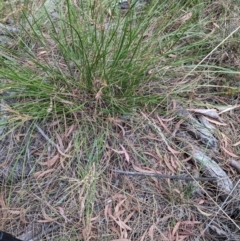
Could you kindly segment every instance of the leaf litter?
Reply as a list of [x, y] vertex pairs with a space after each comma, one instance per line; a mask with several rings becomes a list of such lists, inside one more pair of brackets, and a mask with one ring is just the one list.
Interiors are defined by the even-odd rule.
[[[0, 198], [1, 212], [3, 219], [1, 226], [8, 225], [11, 219], [11, 227], [18, 227], [19, 233], [26, 234], [29, 230], [45, 228], [45, 223], [53, 225], [59, 224], [53, 235], [49, 234], [51, 241], [59, 232], [69, 237], [75, 234], [77, 239], [90, 240], [116, 240], [120, 241], [135, 240], [203, 240], [203, 235], [205, 240], [239, 240], [239, 188], [233, 189], [233, 184], [238, 177], [239, 168], [238, 161], [240, 155], [238, 147], [239, 139], [239, 133], [233, 133], [230, 123], [238, 130], [239, 105], [228, 105], [214, 109], [199, 107], [195, 104], [179, 104], [175, 101], [176, 106], [169, 104], [169, 113], [163, 114], [154, 114], [143, 112], [131, 117], [132, 124], [123, 125], [127, 122], [124, 117], [113, 118], [112, 131], [104, 141], [106, 145], [102, 147], [103, 152], [97, 158], [98, 169], [90, 162], [96, 152], [95, 148], [87, 152], [88, 147], [93, 145], [96, 133], [92, 134], [87, 138], [88, 142], [84, 147], [75, 142], [78, 126], [71, 124], [62, 131], [56, 132], [55, 125], [34, 132], [35, 137], [31, 138], [31, 143], [27, 145], [29, 139], [22, 139], [29, 128], [29, 121], [25, 126], [18, 129], [1, 141], [1, 164], [5, 169], [0, 173], [1, 183], [7, 183], [12, 175], [13, 190], [4, 184]], [[162, 180], [146, 174], [154, 174], [175, 175], [191, 177], [191, 181], [187, 180], [175, 181], [166, 178]], [[139, 176], [121, 175], [115, 172], [116, 168], [120, 170], [129, 171], [133, 170], [144, 175]], [[205, 182], [196, 182], [192, 185], [194, 178], [203, 177], [216, 177], [217, 181]], [[22, 116], [17, 112], [10, 110], [15, 119], [31, 121], [29, 116]], [[178, 20], [180, 25], [192, 18], [192, 13], [186, 13]], [[19, 150], [26, 145], [31, 158], [19, 154]], [[75, 154], [72, 149], [74, 145], [80, 149]], [[217, 216], [208, 227], [213, 216]], [[101, 99], [101, 91], [96, 98]], [[14, 165], [16, 158], [20, 163]], [[52, 123], [60, 123], [54, 119]], [[8, 148], [15, 151], [9, 153]], [[26, 185], [20, 183], [21, 178]], [[197, 169], [197, 175], [192, 170]], [[34, 228], [29, 224], [35, 224]], [[30, 202], [35, 204], [31, 207]]]

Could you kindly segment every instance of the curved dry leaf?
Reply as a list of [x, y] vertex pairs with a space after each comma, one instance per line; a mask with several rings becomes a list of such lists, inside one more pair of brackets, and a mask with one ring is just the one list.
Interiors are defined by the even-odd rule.
[[67, 158], [72, 158], [72, 156], [64, 153], [64, 152], [61, 151], [59, 146], [57, 145], [56, 147], [59, 153], [63, 156]]
[[201, 114], [205, 115], [214, 119], [216, 119], [221, 122], [225, 122], [224, 121], [219, 115], [220, 114], [218, 114], [216, 109], [188, 109], [188, 111], [190, 111]]
[[43, 177], [47, 174], [52, 172], [56, 170], [54, 169], [48, 169], [50, 170], [42, 171], [41, 171], [34, 173], [34, 177], [37, 179], [39, 179]]
[[238, 172], [239, 174], [240, 172], [240, 161], [237, 161], [231, 158], [227, 160], [230, 165], [235, 168]]
[[72, 132], [74, 129], [75, 125], [71, 125], [66, 132], [65, 137], [69, 137], [69, 136]]
[[197, 206], [196, 206], [198, 211], [203, 215], [209, 217], [213, 215], [213, 214], [208, 213], [204, 212]]
[[[149, 171], [138, 167], [136, 165], [132, 164], [133, 167], [135, 171], [137, 171], [143, 173], [148, 173], [152, 174], [153, 172], [153, 171]], [[160, 172], [154, 171], [155, 175], [156, 174], [162, 174]]]
[[67, 149], [66, 147], [65, 153], [69, 151], [72, 146], [72, 144], [73, 140], [71, 140], [68, 144]]
[[225, 151], [223, 152], [225, 152], [229, 155], [234, 158], [238, 158], [240, 157], [232, 153], [222, 146], [221, 148]]
[[225, 123], [219, 122], [215, 120], [211, 119], [207, 117], [205, 117], [208, 121], [217, 125], [226, 126], [228, 125]]
[[119, 154], [124, 154], [127, 161], [129, 164], [129, 161], [130, 159], [128, 154], [125, 148], [121, 145], [120, 145], [122, 149], [122, 151], [114, 150], [116, 149], [110, 148], [110, 149]]
[[179, 151], [177, 151], [168, 145], [167, 144], [167, 148], [173, 155], [176, 154], [181, 154], [181, 152]]
[[151, 224], [151, 227], [149, 229], [148, 234], [150, 238], [151, 241], [155, 240], [154, 239], [154, 230], [156, 227], [154, 223], [152, 226]]
[[58, 154], [56, 155], [52, 158], [49, 160], [45, 162], [38, 162], [38, 164], [45, 166], [46, 166], [50, 167], [54, 165], [59, 158], [59, 155]]
[[133, 212], [132, 212], [125, 218], [124, 223], [127, 223], [133, 215], [135, 212], [134, 210]]
[[126, 159], [129, 164], [130, 159], [128, 154], [125, 148], [120, 144], [120, 145], [122, 149]]
[[237, 147], [236, 146], [240, 145], [240, 141], [237, 142], [231, 146]]
[[121, 201], [116, 205], [115, 209], [115, 213], [118, 213], [120, 209], [120, 208], [125, 201], [127, 199], [125, 199]]
[[121, 220], [117, 220], [114, 216], [110, 215], [109, 215], [118, 225], [121, 229], [126, 230], [126, 229], [130, 231], [133, 230]]
[[44, 208], [42, 208], [42, 212], [43, 216], [45, 219], [46, 220], [41, 220], [37, 221], [42, 223], [43, 221], [43, 223], [48, 222], [52, 222], [56, 220], [56, 218], [54, 219], [48, 216], [46, 213]]
[[181, 221], [178, 221], [174, 227], [172, 232], [172, 236], [176, 236], [175, 235], [179, 228], [181, 223]]
[[173, 134], [171, 132], [163, 122], [161, 118], [157, 115], [158, 116], [156, 116], [158, 120], [161, 125], [165, 130], [168, 134]]
[[64, 219], [66, 224], [67, 223], [69, 222], [69, 221], [64, 212], [64, 209], [62, 207], [58, 207], [56, 208], [60, 211], [59, 212]]
[[240, 105], [233, 105], [235, 106], [231, 105], [230, 106], [226, 106], [218, 107], [219, 111], [220, 110], [219, 114], [220, 114], [230, 111], [239, 107], [240, 107]]
[[91, 233], [92, 225], [91, 224], [87, 224], [89, 225], [85, 225], [87, 226], [83, 228], [82, 231], [83, 240], [86, 241], [90, 240], [91, 238]]
[[176, 170], [179, 170], [179, 164], [177, 160], [176, 162], [176, 159], [172, 156], [171, 155], [170, 159], [172, 167]]
[[170, 163], [168, 159], [170, 159], [165, 155], [167, 154], [165, 154], [163, 159], [165, 163], [168, 168], [172, 173], [176, 173], [176, 172]]
[[122, 229], [131, 231], [133, 229], [130, 227], [121, 220], [117, 221], [118, 220], [115, 221]]
[[125, 131], [123, 126], [117, 123], [116, 125], [122, 130], [122, 135], [125, 136]]

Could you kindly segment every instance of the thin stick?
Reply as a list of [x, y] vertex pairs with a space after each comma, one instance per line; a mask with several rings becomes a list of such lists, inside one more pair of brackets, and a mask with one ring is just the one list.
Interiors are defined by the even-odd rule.
[[54, 146], [54, 147], [59, 148], [57, 144], [50, 139], [44, 132], [37, 124], [34, 124], [37, 129], [39, 132], [45, 139], [47, 141]]
[[115, 171], [117, 173], [127, 175], [144, 176], [156, 177], [162, 179], [167, 179], [165, 178], [179, 180], [196, 181], [214, 181], [218, 178], [214, 177], [205, 177], [207, 178], [202, 177], [198, 177], [194, 178], [195, 177], [189, 177], [173, 175], [168, 175], [153, 173], [148, 173], [134, 172], [126, 171], [116, 170], [112, 170]]

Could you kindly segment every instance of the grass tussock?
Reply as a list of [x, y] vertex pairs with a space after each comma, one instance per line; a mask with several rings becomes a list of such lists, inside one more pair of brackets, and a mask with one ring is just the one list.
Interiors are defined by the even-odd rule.
[[[237, 1], [228, 2], [195, 0], [167, 1], [153, 1], [139, 7], [138, 2], [131, 2], [129, 9], [121, 10], [115, 1], [61, 1], [56, 5], [51, 1], [9, 1], [0, 4], [0, 20], [8, 31], [0, 32], [0, 92], [1, 96], [0, 141], [1, 152], [0, 163], [0, 210], [1, 216], [0, 229], [13, 233], [26, 241], [46, 230], [40, 238], [52, 240], [228, 240], [239, 240], [239, 191], [237, 179], [239, 168], [237, 161], [239, 157], [239, 73], [239, 10]], [[210, 159], [222, 170], [220, 179], [227, 179], [231, 192], [218, 181], [214, 182], [186, 181], [185, 176], [196, 178], [214, 175], [209, 172]], [[181, 176], [182, 180], [162, 179], [146, 175], [150, 173]], [[118, 174], [117, 170], [140, 172], [146, 176]], [[196, 152], [208, 156], [209, 165], [203, 160], [196, 159]]]

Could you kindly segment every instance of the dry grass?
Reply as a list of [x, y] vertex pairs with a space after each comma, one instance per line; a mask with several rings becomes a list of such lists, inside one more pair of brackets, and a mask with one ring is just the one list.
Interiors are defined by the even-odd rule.
[[[239, 43], [238, 32], [229, 37], [234, 30], [238, 28], [239, 12], [237, 5], [218, 1], [213, 1], [205, 7], [203, 16], [194, 15], [204, 34], [204, 38], [209, 38], [207, 50], [214, 49], [210, 55], [204, 48], [199, 50], [200, 43], [195, 49], [187, 46], [200, 41], [199, 36], [181, 39], [178, 43], [176, 54], [171, 47], [173, 43], [167, 42], [165, 46], [157, 46], [156, 42], [152, 43], [151, 48], [158, 48], [159, 58], [146, 73], [148, 80], [135, 91], [139, 94], [144, 93], [159, 94], [159, 102], [147, 103], [129, 114], [106, 114], [106, 110], [109, 106], [103, 100], [104, 79], [95, 79], [92, 93], [87, 93], [83, 90], [73, 89], [67, 96], [64, 88], [59, 90], [62, 94], [58, 99], [54, 97], [44, 103], [53, 115], [46, 121], [41, 123], [42, 133], [36, 127], [36, 121], [30, 118], [32, 113], [24, 114], [11, 109], [7, 110], [10, 120], [22, 120], [17, 126], [8, 125], [0, 141], [0, 165], [3, 171], [0, 172], [0, 215], [1, 220], [0, 229], [10, 232], [26, 241], [40, 234], [37, 240], [112, 240], [125, 241], [130, 240], [148, 241], [161, 240], [165, 241], [228, 240], [239, 240], [240, 234], [239, 185], [235, 187], [233, 194], [226, 193], [214, 182], [201, 182], [126, 175], [119, 174], [114, 170], [128, 170], [145, 173], [156, 172], [163, 174], [183, 176], [208, 176], [203, 167], [199, 165], [189, 152], [193, 148], [202, 148], [207, 155], [211, 156], [226, 173], [233, 183], [238, 183], [239, 164], [231, 165], [231, 160], [238, 162], [240, 155], [239, 132], [239, 118], [240, 114], [239, 103], [240, 84], [239, 77]], [[209, 122], [215, 127], [214, 134], [217, 141], [216, 151], [193, 134], [188, 135], [187, 120], [179, 116], [178, 106], [188, 109], [215, 109], [224, 122], [208, 117]], [[156, 14], [144, 35], [145, 41], [150, 41], [157, 29], [162, 38], [167, 38], [172, 32], [182, 28], [189, 15], [185, 13], [179, 13], [174, 22], [159, 30], [158, 24], [165, 19]], [[52, 44], [50, 54], [37, 46], [35, 52], [40, 64], [47, 62], [51, 68], [55, 64], [51, 61], [58, 55], [58, 49]], [[33, 71], [39, 71], [35, 64], [20, 58], [23, 64]], [[71, 109], [71, 113], [66, 113], [64, 108], [58, 111], [58, 103], [65, 105]], [[59, 62], [63, 72], [67, 72], [68, 67], [62, 58]], [[83, 103], [84, 108], [74, 110], [72, 102]], [[232, 106], [225, 113], [219, 114], [223, 107]], [[202, 118], [200, 113], [192, 113], [196, 119]], [[205, 18], [210, 16], [210, 21], [204, 22]], [[124, 103], [125, 99], [121, 99], [119, 103]], [[184, 140], [183, 133], [188, 136]]]

